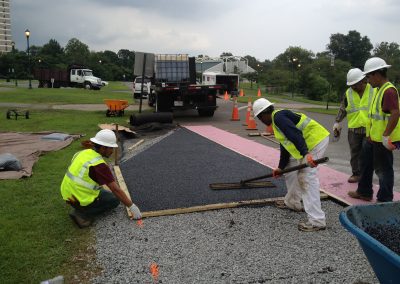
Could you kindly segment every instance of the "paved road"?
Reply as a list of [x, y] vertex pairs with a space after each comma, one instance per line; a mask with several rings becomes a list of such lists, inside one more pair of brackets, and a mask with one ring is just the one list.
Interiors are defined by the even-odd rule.
[[[230, 121], [232, 110], [232, 102], [219, 99], [218, 104], [219, 108], [215, 113], [214, 117], [210, 118], [198, 117], [197, 112], [190, 110], [192, 111], [179, 112], [175, 114], [175, 120], [182, 124], [186, 123], [192, 125], [207, 124], [212, 125], [243, 137], [254, 140], [258, 142], [269, 146], [279, 148], [276, 144], [271, 142], [264, 138], [260, 137], [249, 137], [248, 132], [242, 124], [245, 120], [246, 110], [246, 104], [239, 104], [241, 122], [234, 122]], [[349, 162], [350, 152], [347, 140], [347, 128], [346, 123], [342, 123], [343, 128], [342, 132], [342, 136], [339, 142], [332, 143], [331, 142], [325, 154], [330, 158], [329, 166], [337, 170], [351, 175], [351, 170]], [[334, 115], [303, 112], [319, 122], [329, 130], [331, 130], [334, 120]], [[298, 110], [311, 107], [308, 103], [277, 103], [275, 107], [282, 108], [286, 108]], [[394, 151], [394, 169], [395, 173], [400, 171], [400, 151]], [[395, 190], [400, 192], [400, 175], [395, 175]], [[258, 126], [260, 130], [265, 130], [260, 121], [256, 120]], [[378, 183], [376, 176], [375, 177], [375, 182]]]

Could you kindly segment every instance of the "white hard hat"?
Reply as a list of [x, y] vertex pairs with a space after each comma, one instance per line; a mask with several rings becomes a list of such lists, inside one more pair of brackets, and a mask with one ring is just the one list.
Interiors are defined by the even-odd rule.
[[270, 101], [264, 98], [259, 98], [261, 99], [258, 99], [254, 102], [253, 107], [254, 116], [257, 116], [266, 109], [270, 106], [274, 104], [270, 102]]
[[382, 59], [378, 57], [374, 57], [369, 59], [365, 62], [364, 69], [364, 74], [367, 74], [374, 71], [385, 68], [389, 68], [392, 66], [390, 65], [389, 65]]
[[352, 68], [354, 69], [350, 69], [347, 74], [347, 86], [351, 86], [361, 81], [366, 75], [358, 68]]
[[102, 129], [104, 130], [100, 130], [95, 136], [95, 137], [90, 138], [90, 141], [99, 145], [100, 145], [113, 148], [119, 147], [118, 146], [116, 142], [116, 137], [113, 131], [108, 129]]

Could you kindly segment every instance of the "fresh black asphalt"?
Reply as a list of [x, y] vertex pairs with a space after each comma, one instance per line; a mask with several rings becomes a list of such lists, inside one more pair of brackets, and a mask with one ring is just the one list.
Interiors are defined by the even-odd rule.
[[183, 208], [211, 204], [263, 199], [278, 197], [283, 197], [286, 193], [286, 188], [282, 179], [270, 179], [277, 186], [272, 188], [260, 188], [229, 190], [209, 190], [209, 183], [239, 182], [241, 180], [271, 173], [271, 169], [257, 162], [224, 147], [184, 128], [179, 128], [171, 134], [152, 146], [127, 160], [120, 165], [124, 179], [133, 200], [143, 212], [177, 208]]

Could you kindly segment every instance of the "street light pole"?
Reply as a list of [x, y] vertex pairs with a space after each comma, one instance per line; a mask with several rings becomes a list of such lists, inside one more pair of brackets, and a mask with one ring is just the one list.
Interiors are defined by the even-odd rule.
[[29, 89], [32, 89], [31, 78], [31, 63], [30, 50], [29, 41], [30, 33], [29, 29], [26, 29], [25, 34], [25, 35], [27, 39], [27, 46], [28, 62], [28, 68], [29, 84]]
[[201, 59], [200, 63], [201, 67], [201, 75], [200, 82], [202, 85], [203, 81], [203, 73], [202, 75], [203, 71], [202, 65], [203, 61]]
[[294, 96], [294, 78], [295, 64], [297, 63], [294, 63], [298, 60], [296, 59], [298, 58], [292, 57], [291, 64], [292, 62], [292, 99]]
[[13, 61], [12, 59], [13, 64], [13, 68], [12, 68], [15, 81], [15, 87], [19, 86], [18, 85], [15, 64], [15, 43], [13, 40], [11, 44], [12, 45], [12, 49]]

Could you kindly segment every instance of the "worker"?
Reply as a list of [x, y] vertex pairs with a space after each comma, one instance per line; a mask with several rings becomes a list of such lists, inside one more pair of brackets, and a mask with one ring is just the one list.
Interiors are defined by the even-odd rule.
[[298, 171], [285, 174], [286, 179], [287, 193], [283, 202], [277, 202], [276, 205], [280, 208], [287, 208], [297, 211], [305, 211], [308, 217], [308, 221], [298, 223], [298, 229], [302, 231], [313, 231], [324, 230], [326, 227], [326, 221], [325, 214], [321, 208], [320, 195], [320, 188], [316, 165], [314, 158], [321, 158], [324, 154], [329, 142], [329, 132], [322, 126], [314, 120], [309, 118], [304, 114], [293, 112], [289, 110], [274, 110], [273, 103], [264, 98], [260, 98], [254, 102], [253, 109], [255, 114], [262, 122], [268, 126], [272, 125], [276, 139], [280, 142], [280, 158], [278, 167], [273, 170], [273, 176], [277, 177], [282, 175], [282, 170], [302, 163], [308, 164], [310, 166]]
[[349, 86], [343, 98], [333, 126], [335, 141], [339, 140], [341, 129], [340, 123], [347, 115], [348, 131], [348, 141], [350, 148], [350, 163], [352, 170], [352, 174], [347, 181], [350, 183], [355, 183], [359, 181], [360, 177], [360, 155], [363, 143], [365, 143], [366, 137], [366, 126], [368, 119], [368, 109], [371, 104], [374, 95], [376, 91], [367, 81], [362, 71], [356, 67], [348, 71], [347, 76], [347, 86]]
[[[364, 73], [372, 87], [378, 88], [378, 92], [374, 98], [368, 115], [370, 119], [367, 125], [367, 132], [371, 141], [373, 168], [379, 179], [379, 189], [377, 193], [377, 202], [389, 202], [393, 200], [394, 173], [393, 166], [393, 151], [400, 142], [400, 135], [399, 110], [399, 93], [395, 87], [387, 78], [387, 69], [391, 67], [382, 59], [378, 57], [373, 57], [366, 61], [364, 67]], [[373, 197], [372, 180], [372, 170], [364, 177], [369, 184], [364, 184], [360, 181], [357, 191], [351, 191], [347, 194], [353, 198], [371, 201]]]
[[[139, 209], [128, 197], [122, 190], [116, 182], [110, 169], [103, 158], [109, 158], [112, 154], [114, 148], [118, 147], [115, 134], [112, 130], [105, 129], [98, 132], [94, 137], [90, 138], [93, 148], [83, 150], [75, 154], [61, 184], [61, 194], [63, 199], [74, 208], [69, 215], [74, 222], [81, 228], [90, 226], [95, 216], [112, 209], [118, 206], [120, 201], [132, 211], [133, 219], [141, 219], [141, 213]], [[104, 184], [111, 190], [111, 192], [103, 188]]]

